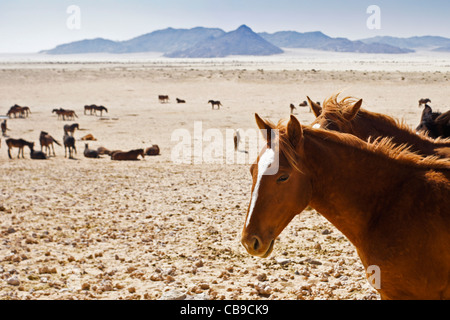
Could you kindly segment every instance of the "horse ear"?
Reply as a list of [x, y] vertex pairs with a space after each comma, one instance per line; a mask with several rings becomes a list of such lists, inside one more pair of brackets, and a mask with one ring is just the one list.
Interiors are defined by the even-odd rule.
[[262, 132], [265, 139], [266, 139], [268, 148], [270, 148], [271, 144], [271, 126], [265, 121], [256, 113], [255, 114], [255, 118], [257, 125]]
[[319, 117], [322, 111], [322, 107], [316, 103], [314, 102], [307, 96], [307, 99], [309, 103], [310, 107], [311, 108], [313, 112], [316, 117]]
[[297, 147], [303, 136], [303, 131], [300, 123], [296, 117], [292, 115], [291, 115], [289, 121], [287, 125], [287, 131], [289, 140], [293, 147]]
[[356, 116], [360, 109], [363, 101], [361, 98], [359, 101], [357, 101], [354, 105], [349, 107], [345, 110], [344, 117], [349, 121], [353, 120]]

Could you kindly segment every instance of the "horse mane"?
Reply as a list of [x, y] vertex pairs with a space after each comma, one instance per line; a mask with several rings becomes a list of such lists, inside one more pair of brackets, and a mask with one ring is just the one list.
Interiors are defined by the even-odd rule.
[[[323, 140], [332, 141], [340, 145], [344, 144], [360, 150], [363, 152], [371, 153], [397, 162], [401, 164], [426, 169], [450, 169], [450, 159], [433, 156], [423, 156], [410, 150], [410, 146], [406, 144], [399, 145], [392, 142], [392, 138], [388, 137], [375, 139], [371, 141], [366, 142], [353, 135], [331, 131], [319, 128], [317, 129], [302, 125], [304, 136], [313, 136]], [[299, 155], [296, 149], [292, 146], [287, 133], [287, 127], [285, 120], [281, 120], [276, 124], [270, 121], [266, 120], [267, 125], [273, 130], [278, 130], [278, 134], [279, 152], [284, 155], [289, 165], [296, 170], [301, 172], [298, 161]]]
[[[416, 132], [408, 125], [404, 119], [396, 119], [390, 116], [384, 114], [372, 112], [368, 110], [361, 108], [356, 116], [357, 117], [364, 117], [370, 119], [378, 119], [383, 121], [391, 125], [408, 134], [414, 135], [419, 137], [420, 139], [425, 140], [434, 144], [441, 143], [450, 143], [450, 138], [445, 138], [439, 137], [435, 139], [429, 137], [426, 133], [422, 132]], [[344, 110], [348, 107], [353, 106], [359, 99], [349, 96], [345, 97], [338, 102], [338, 97], [340, 94], [340, 92], [334, 94], [324, 101], [323, 107], [326, 112], [336, 116], [332, 119], [335, 121], [345, 121], [344, 114]], [[450, 122], [450, 116], [448, 120]]]

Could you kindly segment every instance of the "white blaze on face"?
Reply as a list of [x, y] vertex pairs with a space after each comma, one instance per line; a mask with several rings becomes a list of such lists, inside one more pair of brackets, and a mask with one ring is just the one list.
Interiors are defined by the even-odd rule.
[[261, 180], [263, 176], [269, 167], [274, 161], [275, 157], [275, 153], [272, 149], [268, 148], [260, 158], [258, 164], [258, 169], [257, 180], [252, 194], [250, 207], [246, 223], [246, 227], [248, 227], [249, 222], [255, 206], [258, 196], [258, 191], [260, 186]]
[[315, 124], [314, 123], [313, 128], [318, 129], [316, 128], [321, 128], [321, 125], [319, 124]]

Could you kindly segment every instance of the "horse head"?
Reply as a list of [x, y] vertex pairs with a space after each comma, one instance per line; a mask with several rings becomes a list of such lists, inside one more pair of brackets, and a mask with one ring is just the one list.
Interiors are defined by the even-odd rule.
[[[256, 162], [251, 166], [250, 171], [253, 179], [251, 201], [247, 211], [245, 226], [242, 233], [241, 242], [250, 254], [261, 257], [267, 257], [271, 252], [276, 238], [294, 217], [306, 208], [312, 197], [312, 187], [311, 178], [307, 170], [300, 162], [304, 152], [303, 130], [298, 120], [292, 114], [287, 126], [276, 126], [255, 115], [258, 128], [264, 132], [280, 132], [274, 142], [273, 134], [268, 134], [267, 144], [262, 150]], [[278, 155], [278, 167], [276, 161]]]

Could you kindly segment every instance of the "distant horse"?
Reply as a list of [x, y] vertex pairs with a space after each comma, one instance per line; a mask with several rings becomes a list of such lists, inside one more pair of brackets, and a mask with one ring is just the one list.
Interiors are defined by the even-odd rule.
[[307, 101], [304, 101], [300, 103], [299, 106], [302, 107], [307, 107], [308, 105]]
[[52, 113], [56, 113], [58, 119], [61, 119], [63, 117], [63, 113], [64, 109], [60, 108], [61, 109], [54, 109], [53, 108]]
[[167, 103], [169, 99], [169, 96], [167, 95], [159, 95], [158, 98], [161, 103]]
[[437, 141], [426, 136], [418, 134], [406, 125], [386, 115], [365, 110], [361, 108], [362, 101], [349, 97], [344, 98], [338, 102], [338, 93], [327, 99], [324, 103], [323, 108], [308, 98], [312, 110], [316, 118], [311, 124], [314, 128], [321, 128], [329, 130], [353, 134], [366, 142], [370, 138], [374, 139], [388, 137], [396, 144], [407, 144], [411, 151], [418, 152], [423, 155], [431, 155], [443, 157], [448, 157], [448, 152], [443, 152], [443, 148], [450, 147], [450, 141], [441, 140]]
[[150, 147], [146, 148], [144, 154], [150, 156], [159, 155], [160, 153], [160, 149], [158, 145], [154, 144]]
[[296, 110], [296, 106], [295, 108], [294, 104], [291, 103], [290, 106], [290, 113], [293, 114], [294, 114], [294, 110]]
[[108, 112], [108, 111], [106, 107], [102, 106], [96, 106], [95, 104], [93, 109], [94, 111], [95, 116], [97, 113], [95, 112], [100, 111], [100, 115], [101, 117], [104, 110], [107, 114]]
[[431, 100], [428, 98], [423, 98], [419, 100], [419, 108], [423, 105], [427, 105], [427, 103], [431, 103]]
[[105, 148], [106, 147], [98, 147], [97, 150], [98, 154], [101, 155], [110, 155], [111, 151], [110, 150]]
[[84, 155], [86, 158], [100, 158], [99, 155], [99, 153], [95, 150], [91, 149], [90, 150], [88, 145], [86, 142], [85, 146]]
[[73, 123], [75, 124], [69, 125], [67, 124], [63, 126], [64, 132], [65, 134], [69, 134], [73, 136], [75, 129], [78, 129], [79, 131], [79, 124], [77, 123]]
[[6, 136], [6, 131], [10, 129], [7, 128], [7, 123], [6, 118], [1, 124], [1, 126], [2, 136]]
[[10, 138], [6, 140], [5, 141], [8, 147], [8, 155], [11, 160], [12, 158], [10, 151], [13, 147], [16, 148], [20, 149], [19, 150], [17, 158], [20, 158], [20, 154], [22, 154], [22, 158], [24, 158], [23, 149], [26, 145], [27, 146], [31, 149], [29, 150], [33, 149], [34, 145], [34, 142], [29, 142], [23, 139], [14, 139]]
[[24, 108], [16, 104], [14, 106], [10, 107], [10, 108], [6, 115], [10, 118], [12, 118], [13, 113], [14, 114], [14, 118], [17, 118], [17, 112], [19, 115], [19, 117], [24, 117], [25, 113], [23, 109]]
[[48, 159], [45, 153], [41, 151], [36, 151], [32, 148], [30, 148], [30, 158], [33, 159]]
[[55, 152], [53, 143], [55, 143], [60, 146], [62, 145], [57, 141], [50, 135], [46, 132], [45, 131], [41, 131], [39, 139], [41, 147], [41, 151], [45, 150], [44, 152], [50, 156], [51, 152], [51, 148], [53, 151], [53, 156], [55, 156]]
[[[275, 125], [255, 115], [258, 128], [265, 131], [276, 130], [275, 138], [268, 134], [267, 144], [262, 150], [257, 160], [250, 168], [253, 179], [250, 202], [242, 231], [241, 242], [250, 255], [266, 258], [272, 251], [277, 238], [293, 218], [309, 206], [313, 208], [339, 229], [356, 248], [370, 282], [378, 291], [382, 299], [450, 299], [450, 217], [450, 159], [427, 158], [411, 153], [403, 146], [396, 146], [387, 138], [368, 143], [352, 135], [304, 126], [292, 114], [288, 123]], [[375, 280], [373, 276], [374, 271], [378, 274]]]
[[186, 101], [182, 99], [176, 98], [177, 103], [186, 103]]
[[74, 110], [68, 110], [61, 108], [59, 109], [54, 109], [53, 108], [52, 113], [56, 113], [59, 120], [62, 116], [62, 120], [66, 120], [67, 117], [67, 120], [74, 120], [75, 117], [78, 118]]
[[97, 105], [85, 105], [84, 108], [84, 113], [86, 116], [86, 111], [89, 111], [91, 116], [93, 113], [94, 107]]
[[444, 113], [437, 112], [433, 112], [430, 106], [426, 105], [422, 113], [421, 119], [419, 124], [416, 129], [419, 132], [425, 132], [432, 138], [436, 138], [440, 137], [442, 138], [446, 138], [450, 137], [450, 110]]
[[92, 134], [88, 134], [84, 136], [80, 139], [83, 141], [95, 141], [97, 140]]
[[134, 149], [136, 150], [132, 150], [125, 152], [118, 151], [110, 153], [111, 159], [112, 160], [138, 160], [138, 156], [140, 155], [144, 160], [144, 150], [142, 149]]
[[216, 105], [219, 110], [221, 105], [222, 107], [222, 105], [220, 101], [210, 100], [208, 102], [209, 103], [211, 103], [212, 109], [214, 109], [214, 105], [215, 107]]
[[23, 108], [22, 106], [22, 114], [25, 114], [25, 117], [28, 117], [29, 114], [31, 114], [31, 111], [29, 107], [28, 106], [24, 106]]
[[236, 129], [233, 136], [234, 146], [234, 150], [237, 151], [239, 147], [239, 144], [241, 140], [240, 131], [239, 129]]
[[65, 153], [65, 157], [67, 157], [67, 149], [69, 152], [69, 158], [72, 159], [73, 157], [73, 152], [77, 153], [75, 143], [75, 139], [72, 135], [68, 135], [66, 132], [63, 138]]

